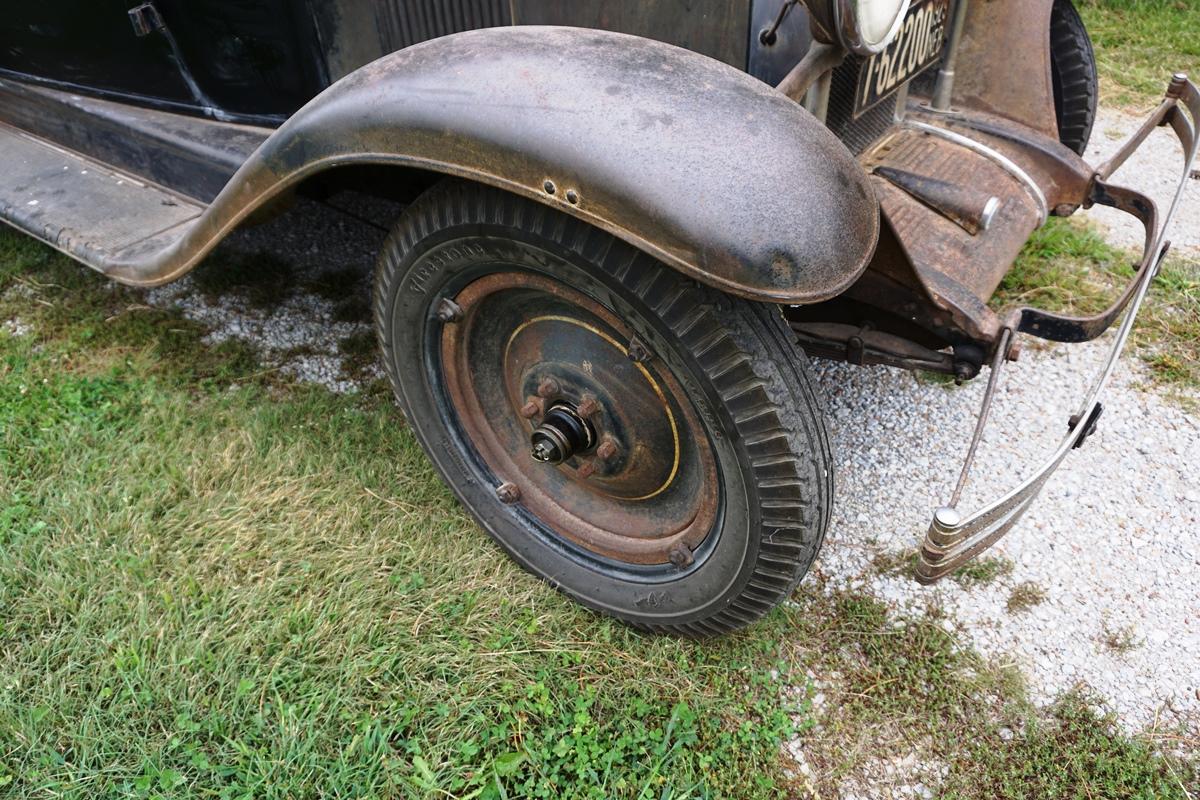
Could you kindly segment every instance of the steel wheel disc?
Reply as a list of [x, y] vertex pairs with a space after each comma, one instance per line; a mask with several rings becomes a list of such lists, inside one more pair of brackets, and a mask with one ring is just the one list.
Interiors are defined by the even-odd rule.
[[[518, 506], [552, 534], [586, 553], [632, 565], [691, 565], [694, 553], [713, 529], [720, 503], [716, 464], [708, 437], [681, 385], [660, 359], [654, 358], [619, 319], [585, 295], [548, 278], [526, 272], [503, 271], [475, 279], [450, 299], [454, 321], [442, 327], [441, 366], [449, 400], [464, 433], [502, 490], [502, 500]], [[562, 457], [560, 463], [538, 460]]]

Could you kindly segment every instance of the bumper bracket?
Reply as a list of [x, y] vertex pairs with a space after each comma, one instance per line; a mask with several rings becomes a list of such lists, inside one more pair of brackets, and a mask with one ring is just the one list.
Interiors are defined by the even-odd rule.
[[[1088, 204], [1104, 204], [1129, 213], [1141, 220], [1146, 232], [1145, 247], [1133, 279], [1109, 308], [1092, 317], [1070, 317], [1032, 308], [1016, 308], [1007, 316], [991, 361], [991, 371], [972, 439], [956, 487], [948, 504], [936, 509], [920, 550], [916, 574], [918, 582], [929, 584], [938, 581], [999, 540], [1015, 525], [1068, 454], [1079, 447], [1094, 432], [1103, 408], [1099, 400], [1132, 330], [1134, 320], [1170, 246], [1165, 238], [1196, 162], [1200, 139], [1200, 90], [1181, 73], [1171, 80], [1163, 102], [1113, 157], [1096, 169]], [[1068, 432], [1049, 459], [1021, 483], [973, 514], [964, 515], [957, 508], [984, 431], [1005, 360], [1018, 332], [1054, 341], [1081, 342], [1097, 338], [1124, 313], [1106, 362], [1068, 426]], [[1170, 125], [1183, 146], [1184, 168], [1168, 211], [1160, 225], [1154, 202], [1139, 192], [1106, 182], [1157, 127]]]

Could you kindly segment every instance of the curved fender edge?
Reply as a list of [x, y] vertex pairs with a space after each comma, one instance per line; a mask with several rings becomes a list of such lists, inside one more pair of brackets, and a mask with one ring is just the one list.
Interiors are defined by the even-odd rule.
[[797, 104], [753, 78], [715, 60], [660, 42], [605, 31], [549, 27], [515, 27], [472, 31], [429, 41], [384, 57], [341, 79], [297, 112], [251, 156], [200, 218], [176, 241], [149, 240], [99, 266], [106, 275], [127, 283], [152, 286], [180, 277], [254, 209], [311, 174], [346, 164], [377, 163], [417, 167], [493, 185], [553, 206], [613, 234], [697, 280], [747, 298], [793, 304], [817, 302], [841, 294], [864, 270], [878, 239], [879, 206], [863, 170], [836, 137]]

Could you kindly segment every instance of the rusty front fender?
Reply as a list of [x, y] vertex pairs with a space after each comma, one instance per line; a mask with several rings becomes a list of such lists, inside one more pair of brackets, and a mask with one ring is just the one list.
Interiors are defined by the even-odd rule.
[[878, 238], [878, 205], [864, 173], [841, 143], [796, 103], [751, 77], [715, 60], [669, 45], [617, 33], [572, 28], [522, 27], [471, 31], [427, 42], [379, 59], [340, 80], [296, 113], [257, 150], [165, 259], [108, 265], [104, 272], [132, 284], [162, 283], [183, 273], [242, 218], [271, 197], [318, 171], [352, 163], [400, 164], [465, 177], [538, 200], [610, 232], [698, 280], [745, 297], [787, 303], [810, 303], [837, 295], [862, 273]]

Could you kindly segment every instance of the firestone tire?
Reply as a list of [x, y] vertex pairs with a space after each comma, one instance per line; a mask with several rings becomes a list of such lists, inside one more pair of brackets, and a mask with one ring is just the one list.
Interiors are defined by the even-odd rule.
[[[833, 491], [830, 442], [805, 359], [776, 307], [737, 299], [696, 283], [610, 235], [550, 208], [494, 189], [446, 180], [404, 211], [382, 250], [376, 275], [374, 312], [386, 372], [410, 426], [445, 481], [486, 532], [521, 566], [585, 605], [647, 630], [690, 636], [718, 635], [751, 624], [789, 596], [817, 555], [830, 517]], [[550, 408], [590, 427], [575, 453], [559, 464], [536, 462], [526, 438], [536, 425], [555, 425]], [[654, 493], [634, 497], [645, 480], [651, 485], [668, 475]], [[607, 455], [586, 437], [615, 443]]]

